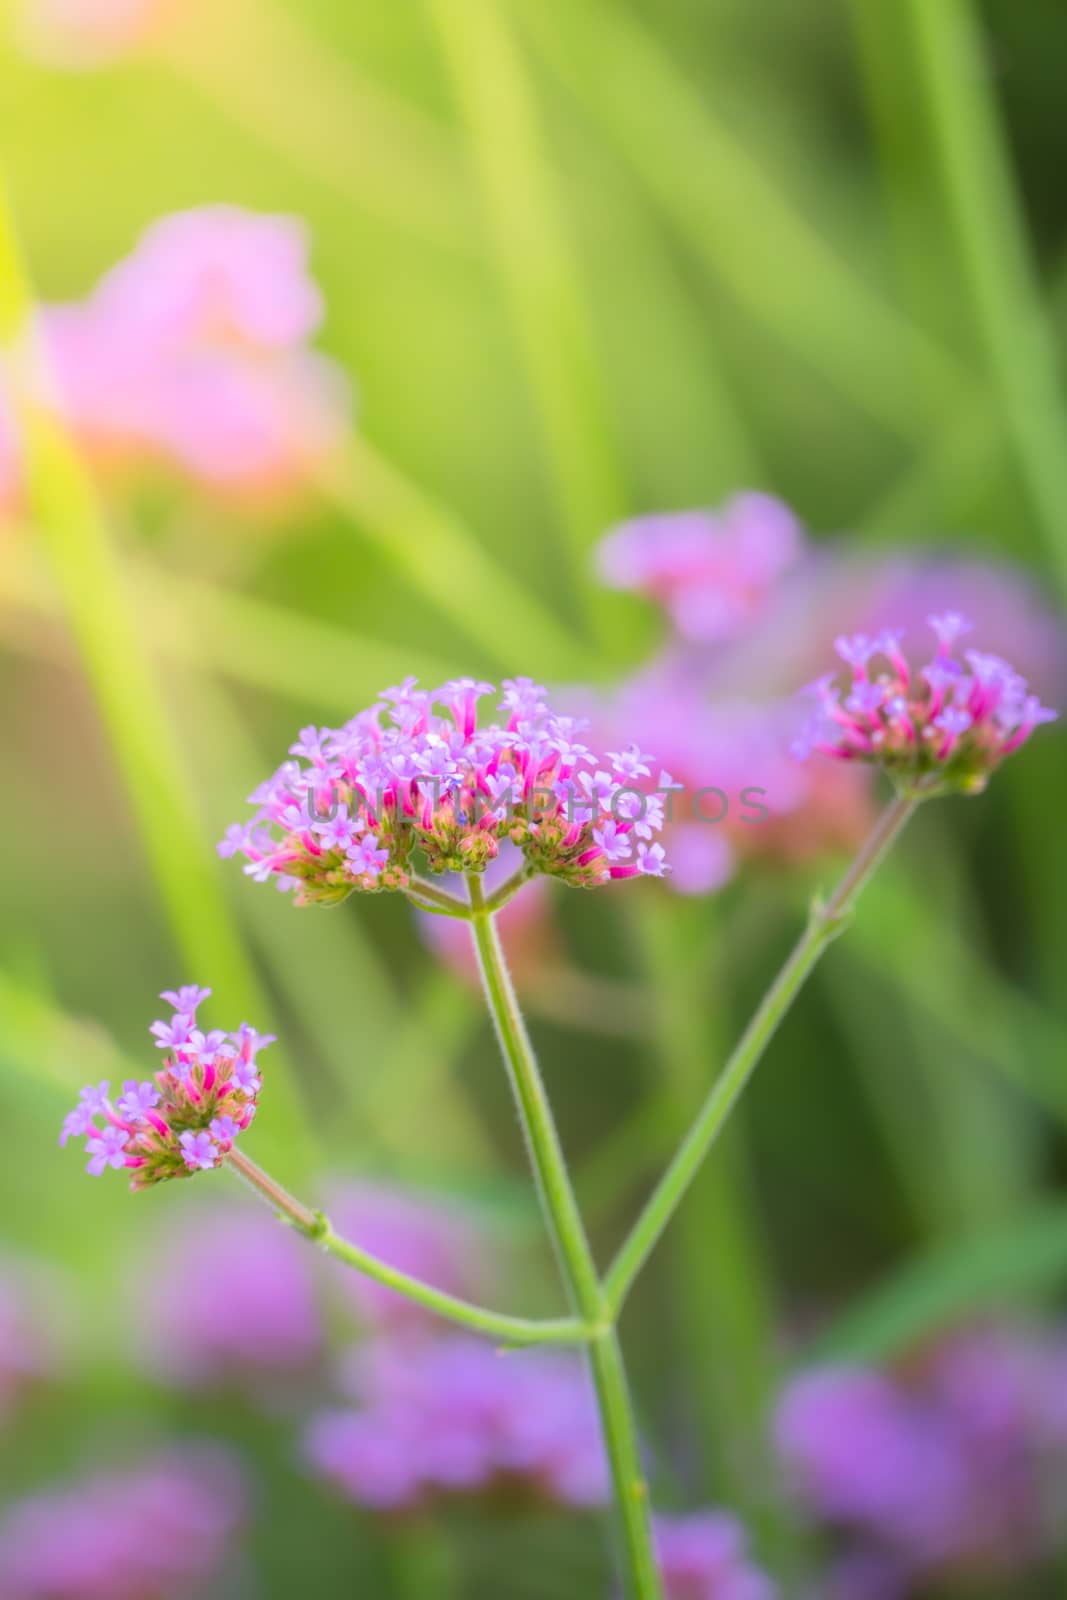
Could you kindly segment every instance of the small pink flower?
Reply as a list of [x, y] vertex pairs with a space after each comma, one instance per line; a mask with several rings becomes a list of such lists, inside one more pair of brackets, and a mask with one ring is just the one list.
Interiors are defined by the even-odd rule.
[[352, 892], [405, 889], [412, 853], [419, 850], [434, 873], [485, 873], [508, 843], [520, 850], [528, 869], [582, 888], [641, 873], [660, 877], [668, 870], [662, 846], [651, 841], [664, 824], [664, 804], [648, 758], [635, 746], [600, 758], [575, 737], [585, 725], [549, 710], [544, 688], [525, 679], [505, 681], [501, 708], [507, 719], [478, 727], [478, 703], [493, 686], [464, 677], [425, 693], [411, 681], [383, 692], [382, 701], [337, 729], [304, 728], [289, 753], [308, 761], [290, 760], [252, 796], [259, 808], [246, 829], [231, 825], [219, 847], [222, 854], [242, 853], [249, 876], [297, 886], [299, 902], [337, 902]]
[[956, 612], [930, 616], [929, 620], [938, 641], [935, 655], [927, 665], [914, 670], [900, 653], [901, 632], [837, 639], [836, 650], [849, 669], [843, 684], [830, 674], [809, 687], [816, 708], [794, 751], [802, 759], [813, 752], [885, 769], [899, 785], [915, 793], [980, 792], [997, 766], [1028, 739], [1037, 726], [1056, 719], [1057, 713], [1043, 706], [1020, 675], [1000, 657], [966, 649], [962, 662], [949, 653], [971, 626]]
[[106, 1082], [84, 1089], [79, 1105], [66, 1118], [59, 1141], [64, 1145], [70, 1137], [85, 1137], [89, 1173], [99, 1176], [106, 1168], [131, 1169], [133, 1189], [216, 1167], [254, 1116], [261, 1083], [255, 1055], [273, 1041], [243, 1023], [237, 1033], [205, 1032], [194, 1026], [196, 1008], [211, 992], [192, 985], [165, 993], [163, 998], [190, 1008], [167, 1021], [154, 1022], [150, 1031], [169, 1054], [151, 1081], [126, 1081], [122, 1095], [112, 1104]]

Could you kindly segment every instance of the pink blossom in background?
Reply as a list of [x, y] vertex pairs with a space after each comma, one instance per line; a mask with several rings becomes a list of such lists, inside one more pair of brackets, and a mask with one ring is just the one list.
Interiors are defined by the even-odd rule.
[[681, 1517], [656, 1517], [654, 1530], [658, 1562], [664, 1584], [666, 1600], [775, 1600], [777, 1588], [749, 1562], [745, 1531], [733, 1517], [716, 1511]]
[[417, 1344], [376, 1341], [356, 1349], [347, 1368], [348, 1385], [356, 1403], [352, 1409], [327, 1411], [312, 1421], [305, 1437], [305, 1455], [311, 1467], [354, 1502], [379, 1511], [405, 1511], [445, 1495], [476, 1495], [506, 1487], [571, 1507], [599, 1506], [608, 1502], [608, 1477], [590, 1376], [578, 1357], [534, 1351], [502, 1353], [478, 1337], [450, 1336]]
[[144, 1261], [134, 1266], [128, 1299], [140, 1363], [166, 1383], [199, 1388], [229, 1385], [272, 1391], [278, 1381], [308, 1373], [321, 1353], [324, 1335], [314, 1284], [315, 1255], [305, 1242], [264, 1209], [230, 1203], [225, 1206], [195, 1207], [168, 1220], [151, 1241], [151, 1260], [167, 1262], [167, 1272], [148, 1275]]
[[307, 233], [299, 220], [219, 205], [166, 216], [147, 228], [131, 254], [112, 268], [84, 301], [42, 307], [37, 317], [45, 368], [41, 397], [100, 467], [168, 468], [230, 498], [258, 500], [293, 492], [312, 478], [341, 442], [351, 414], [347, 385], [338, 367], [307, 345], [323, 319], [322, 296], [309, 273]]
[[2, 362], [0, 362], [0, 526], [15, 517], [20, 508], [21, 500], [21, 479], [20, 456], [17, 428]]
[[[1064, 1543], [1054, 1512], [1067, 1486], [1067, 1349], [1060, 1340], [1004, 1330], [986, 1330], [954, 1337], [896, 1374], [859, 1367], [822, 1368], [800, 1376], [784, 1391], [775, 1426], [779, 1453], [802, 1504], [817, 1518], [846, 1534], [855, 1545], [853, 1571], [879, 1573], [885, 1594], [906, 1597], [931, 1578], [991, 1571], [1004, 1575], [1023, 1572]], [[851, 1590], [841, 1581], [841, 1593], [861, 1593], [856, 1579]], [[891, 1587], [890, 1573], [899, 1572], [898, 1588]]]
[[[553, 953], [556, 942], [551, 918], [549, 889], [543, 878], [533, 878], [497, 914], [496, 919], [513, 979], [521, 989], [526, 977], [535, 973]], [[480, 988], [480, 978], [469, 927], [457, 920], [421, 912], [417, 916], [417, 924], [424, 941], [442, 961], [473, 988]], [[522, 851], [509, 843], [502, 843], [498, 857], [485, 870], [485, 892], [490, 895], [522, 867]], [[462, 879], [444, 875], [440, 885], [458, 896], [465, 893]]]
[[711, 643], [737, 636], [755, 623], [782, 577], [805, 553], [800, 523], [786, 505], [771, 496], [749, 491], [737, 495], [720, 509], [651, 514], [635, 518], [609, 533], [598, 548], [600, 575], [612, 586], [650, 595], [663, 605], [678, 635], [692, 642]]
[[[326, 1211], [340, 1234], [392, 1266], [445, 1291], [467, 1299], [478, 1299], [492, 1283], [496, 1264], [490, 1242], [471, 1213], [447, 1199], [368, 1182], [337, 1181], [326, 1192]], [[332, 1278], [355, 1303], [360, 1318], [373, 1329], [397, 1333], [439, 1323], [425, 1308], [349, 1268], [338, 1265]]]
[[234, 1542], [245, 1514], [245, 1496], [236, 1462], [218, 1446], [183, 1444], [140, 1461], [123, 1472], [99, 1472], [77, 1481], [48, 1488], [11, 1503], [0, 1516], [0, 1592], [6, 1600], [188, 1600], [233, 1561]]
[[[647, 743], [683, 791], [676, 795], [665, 832], [672, 864], [671, 885], [680, 892], [709, 893], [725, 885], [746, 860], [764, 857], [791, 865], [832, 849], [853, 849], [870, 825], [875, 793], [871, 775], [841, 764], [813, 763], [799, 770], [790, 753], [807, 720], [795, 691], [825, 668], [826, 639], [860, 629], [873, 635], [893, 625], [924, 633], [926, 616], [949, 607], [967, 609], [985, 648], [1011, 659], [1039, 693], [1061, 700], [1067, 685], [1067, 637], [1030, 580], [1013, 568], [923, 550], [858, 556], [844, 540], [806, 545], [796, 517], [770, 496], [744, 493], [720, 511], [643, 516], [609, 534], [600, 546], [599, 565], [609, 582], [647, 594], [662, 603], [671, 628], [660, 651], [611, 694], [576, 690], [571, 707], [591, 715], [597, 740], [609, 743], [620, 734]], [[757, 822], [741, 797], [746, 789], [765, 791], [750, 798], [766, 807], [767, 817]], [[702, 820], [692, 818], [697, 791], [722, 789], [726, 801], [708, 792], [699, 802]]]
[[8, 1259], [0, 1262], [0, 1428], [10, 1418], [24, 1389], [55, 1376], [62, 1362], [54, 1330], [64, 1322], [62, 1305], [56, 1284], [50, 1280], [46, 1272], [24, 1262]]
[[139, 46], [148, 38], [169, 9], [181, 0], [22, 0], [17, 36], [26, 53], [48, 66], [76, 70], [100, 67], [120, 58]]

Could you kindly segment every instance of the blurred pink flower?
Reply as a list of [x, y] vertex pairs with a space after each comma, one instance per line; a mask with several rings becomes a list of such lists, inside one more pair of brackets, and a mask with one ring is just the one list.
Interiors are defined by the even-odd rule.
[[17, 33], [26, 53], [48, 66], [74, 70], [97, 68], [121, 57], [143, 43], [175, 0], [23, 0]]
[[[254, 214], [233, 206], [212, 206], [164, 217], [148, 228], [131, 254], [108, 272], [85, 301], [41, 307], [38, 322], [45, 369], [39, 398], [61, 418], [92, 459], [102, 466], [145, 465], [174, 469], [231, 498], [259, 500], [292, 492], [309, 479], [339, 445], [350, 414], [348, 391], [340, 369], [306, 344], [322, 320], [322, 296], [308, 272], [306, 231], [294, 217]], [[0, 483], [4, 447], [0, 439]]]
[[[338, 1181], [327, 1190], [326, 1210], [338, 1232], [390, 1265], [430, 1283], [433, 1287], [473, 1300], [486, 1291], [494, 1274], [493, 1253], [488, 1239], [471, 1214], [449, 1200], [368, 1182]], [[347, 1268], [337, 1268], [334, 1278], [350, 1295], [362, 1320], [375, 1329], [397, 1331], [419, 1329], [436, 1320], [422, 1307], [378, 1283]]]
[[60, 1351], [53, 1330], [64, 1322], [57, 1288], [45, 1271], [21, 1261], [8, 1259], [0, 1263], [0, 1427], [9, 1418], [21, 1393], [25, 1388], [55, 1375], [61, 1362]]
[[599, 572], [610, 585], [655, 597], [665, 608], [679, 636], [694, 642], [713, 642], [736, 636], [757, 621], [776, 585], [805, 552], [800, 524], [787, 506], [767, 494], [743, 491], [717, 511], [702, 510], [644, 515], [609, 532], [598, 549]]
[[0, 1590], [5, 1600], [187, 1600], [211, 1579], [217, 1579], [232, 1552], [234, 1538], [244, 1516], [244, 1494], [236, 1462], [218, 1446], [184, 1444], [139, 1462], [125, 1472], [97, 1473], [78, 1482], [46, 1489], [9, 1504], [0, 1519]]
[[1063, 1544], [1062, 1530], [1049, 1517], [1049, 1508], [1061, 1503], [1067, 1480], [1067, 1405], [1067, 1361], [1061, 1340], [1009, 1330], [984, 1330], [954, 1337], [895, 1373], [860, 1367], [830, 1367], [800, 1375], [784, 1392], [776, 1424], [778, 1449], [803, 1504], [813, 1514], [858, 1540], [858, 1552], [884, 1553], [890, 1568], [909, 1575], [895, 1592], [910, 1594], [920, 1578], [971, 1572], [1019, 1573]]
[[306, 1243], [267, 1212], [231, 1204], [226, 1207], [196, 1207], [170, 1220], [152, 1240], [152, 1261], [166, 1263], [166, 1272], [149, 1272], [139, 1263], [131, 1276], [129, 1300], [136, 1344], [142, 1364], [163, 1380], [181, 1386], [210, 1387], [228, 1384], [254, 1389], [307, 1372], [320, 1353], [324, 1336], [313, 1283], [315, 1260]]
[[816, 763], [798, 768], [790, 752], [807, 719], [795, 692], [825, 667], [826, 640], [840, 633], [879, 632], [892, 625], [923, 632], [927, 615], [950, 607], [967, 610], [985, 647], [1014, 661], [1038, 693], [1061, 703], [1067, 684], [1067, 635], [1026, 576], [1009, 566], [921, 550], [872, 555], [856, 552], [843, 540], [817, 546], [805, 545], [796, 517], [769, 496], [744, 492], [719, 511], [641, 517], [606, 536], [598, 560], [609, 582], [648, 594], [662, 603], [671, 627], [661, 651], [610, 695], [578, 690], [571, 698], [571, 709], [592, 715], [596, 738], [606, 744], [622, 735], [650, 745], [678, 785], [666, 831], [676, 891], [710, 893], [730, 880], [744, 860], [763, 856], [793, 864], [834, 848], [852, 849], [870, 826], [874, 793], [870, 775], [845, 764]]
[[304, 1445], [310, 1466], [356, 1503], [381, 1511], [408, 1510], [438, 1496], [483, 1494], [505, 1483], [568, 1506], [598, 1506], [607, 1502], [608, 1478], [590, 1376], [578, 1357], [530, 1350], [505, 1357], [482, 1339], [453, 1335], [414, 1343], [375, 1341], [354, 1351], [346, 1375], [357, 1408], [325, 1412], [311, 1422]]
[[655, 1536], [658, 1560], [667, 1600], [774, 1600], [777, 1588], [749, 1562], [744, 1528], [731, 1516], [717, 1511], [679, 1517], [656, 1517]]

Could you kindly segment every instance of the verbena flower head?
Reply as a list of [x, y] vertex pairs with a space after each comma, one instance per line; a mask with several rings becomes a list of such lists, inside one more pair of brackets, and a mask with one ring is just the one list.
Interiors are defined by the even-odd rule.
[[959, 646], [972, 627], [959, 613], [948, 612], [928, 618], [937, 646], [927, 665], [913, 669], [902, 649], [903, 632], [886, 630], [875, 636], [840, 636], [834, 645], [847, 670], [841, 674], [828, 674], [809, 687], [816, 700], [816, 713], [794, 752], [802, 758], [813, 752], [884, 768], [901, 788], [924, 793], [980, 792], [997, 766], [1025, 742], [1036, 727], [1058, 716], [1029, 691], [1027, 682], [1001, 657]]
[[413, 854], [422, 855], [431, 872], [483, 873], [506, 839], [519, 846], [530, 868], [577, 887], [593, 887], [617, 878], [666, 873], [665, 852], [654, 838], [663, 826], [665, 772], [654, 778], [650, 759], [634, 746], [597, 757], [580, 741], [584, 723], [550, 712], [542, 685], [522, 677], [503, 682], [503, 720], [478, 728], [478, 701], [495, 692], [491, 684], [463, 678], [423, 692], [413, 678], [382, 693], [382, 700], [338, 729], [304, 728], [284, 765], [249, 798], [259, 808], [248, 825], [233, 825], [219, 845], [220, 855], [243, 854], [249, 875], [297, 891], [298, 902], [338, 902], [354, 891], [401, 890], [409, 884]]
[[140, 1461], [129, 1471], [97, 1474], [10, 1502], [0, 1518], [0, 1591], [6, 1600], [172, 1600], [197, 1594], [235, 1591], [219, 1587], [245, 1512], [245, 1493], [237, 1463], [223, 1448], [206, 1444], [184, 1444]]
[[758, 1571], [749, 1561], [745, 1531], [735, 1518], [718, 1511], [679, 1517], [659, 1516], [655, 1521], [654, 1532], [657, 1558], [667, 1600], [774, 1600], [777, 1590], [767, 1577]]
[[304, 1443], [309, 1464], [356, 1503], [380, 1510], [405, 1511], [446, 1495], [475, 1495], [506, 1486], [567, 1506], [598, 1506], [608, 1501], [608, 1474], [590, 1381], [582, 1363], [570, 1356], [530, 1351], [506, 1358], [481, 1339], [453, 1336], [414, 1344], [376, 1341], [356, 1351], [349, 1375], [359, 1409], [324, 1413], [312, 1422]]
[[107, 1168], [130, 1171], [132, 1189], [219, 1166], [237, 1138], [254, 1117], [261, 1081], [256, 1056], [274, 1037], [259, 1034], [245, 1022], [235, 1033], [203, 1032], [196, 1024], [196, 1009], [211, 992], [191, 986], [162, 996], [178, 1008], [170, 1019], [155, 1022], [150, 1029], [159, 1048], [167, 1051], [162, 1068], [147, 1081], [125, 1081], [121, 1094], [111, 1097], [107, 1081], [84, 1089], [78, 1105], [65, 1120], [59, 1143], [84, 1135], [89, 1174], [99, 1175]]

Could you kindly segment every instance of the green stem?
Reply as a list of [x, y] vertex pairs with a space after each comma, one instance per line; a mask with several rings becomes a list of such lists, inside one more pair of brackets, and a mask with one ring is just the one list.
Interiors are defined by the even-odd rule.
[[447, 892], [419, 877], [414, 877], [404, 892], [411, 902], [423, 910], [465, 920], [469, 919], [469, 907]]
[[562, 1276], [576, 1309], [593, 1332], [588, 1349], [624, 1543], [629, 1600], [661, 1600], [662, 1592], [653, 1551], [647, 1490], [640, 1459], [631, 1400], [614, 1320], [607, 1315], [604, 1295], [540, 1072], [524, 1025], [491, 912], [487, 908], [479, 877], [469, 876], [472, 933], [487, 1001], [511, 1078], [528, 1143], [549, 1230], [555, 1246]]
[[813, 905], [808, 926], [783, 966], [704, 1103], [698, 1117], [619, 1252], [605, 1280], [609, 1313], [617, 1315], [643, 1266], [700, 1169], [706, 1155], [778, 1027], [827, 945], [845, 924], [861, 891], [920, 802], [918, 796], [900, 793], [885, 810], [828, 901]]
[[586, 1344], [594, 1335], [594, 1330], [579, 1318], [540, 1320], [521, 1318], [489, 1310], [439, 1290], [395, 1268], [337, 1234], [325, 1216], [306, 1207], [243, 1152], [233, 1148], [226, 1157], [231, 1169], [300, 1232], [338, 1259], [372, 1279], [445, 1318], [478, 1333], [515, 1345], [554, 1344]]
[[[733, 1504], [750, 1522], [773, 1522], [768, 1489], [774, 1478], [762, 1457], [767, 1406], [776, 1376], [776, 1322], [772, 1272], [748, 1174], [743, 1128], [736, 1118], [714, 1161], [705, 1164], [695, 1184], [690, 1204], [682, 1211], [672, 1263], [679, 1305], [680, 1334], [696, 1378], [693, 1388], [693, 1419], [702, 1475], [719, 1500]], [[670, 1100], [673, 1128], [686, 1127], [702, 1097], [709, 1063], [721, 1059], [729, 1036], [724, 975], [714, 952], [722, 947], [722, 931], [708, 902], [678, 903], [678, 897], [650, 897], [634, 909], [648, 983], [656, 1073]]]

